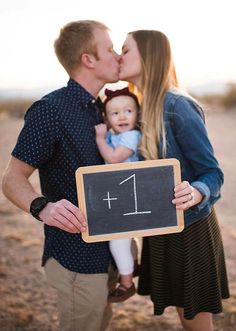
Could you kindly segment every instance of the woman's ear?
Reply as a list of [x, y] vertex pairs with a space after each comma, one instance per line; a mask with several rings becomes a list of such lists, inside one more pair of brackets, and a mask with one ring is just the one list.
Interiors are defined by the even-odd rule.
[[81, 57], [81, 63], [88, 68], [94, 68], [94, 64], [96, 59], [95, 59], [94, 55], [86, 53], [83, 53]]

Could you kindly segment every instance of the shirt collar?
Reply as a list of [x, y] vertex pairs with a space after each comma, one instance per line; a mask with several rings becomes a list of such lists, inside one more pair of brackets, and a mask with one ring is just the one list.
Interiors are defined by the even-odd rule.
[[67, 87], [69, 91], [74, 97], [79, 99], [81, 104], [88, 107], [89, 106], [94, 105], [94, 106], [96, 105], [100, 107], [101, 106], [101, 102], [100, 98], [97, 99], [92, 96], [88, 91], [77, 82], [71, 78], [70, 78], [68, 82]]

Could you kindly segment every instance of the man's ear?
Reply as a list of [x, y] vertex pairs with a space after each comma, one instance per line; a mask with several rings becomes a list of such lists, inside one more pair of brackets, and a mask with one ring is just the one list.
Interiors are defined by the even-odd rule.
[[81, 63], [88, 68], [94, 68], [95, 63], [95, 59], [94, 55], [86, 53], [84, 53], [83, 55], [82, 53], [81, 59]]

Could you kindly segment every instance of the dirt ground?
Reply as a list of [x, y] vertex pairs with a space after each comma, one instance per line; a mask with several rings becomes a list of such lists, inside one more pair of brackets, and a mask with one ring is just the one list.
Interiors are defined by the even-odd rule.
[[[0, 193], [0, 223], [1, 227], [0, 238], [0, 331], [58, 331], [58, 320], [56, 308], [56, 298], [54, 290], [47, 285], [41, 265], [41, 257], [43, 237], [42, 225], [26, 214], [15, 207]], [[235, 252], [236, 236], [236, 228], [235, 221], [236, 209], [235, 196], [236, 178], [234, 169], [236, 164], [236, 132], [235, 128], [236, 118], [236, 111], [226, 112], [207, 113], [207, 124], [210, 137], [221, 165], [225, 173], [225, 182], [222, 192], [222, 199], [217, 203], [216, 208], [218, 214], [224, 242], [226, 259], [231, 292], [231, 298], [224, 301], [224, 312], [214, 317], [216, 331], [231, 331], [236, 330], [236, 256]], [[121, 304], [114, 304], [114, 315], [110, 331], [140, 331], [144, 330], [177, 331], [182, 330], [175, 311], [172, 307], [168, 308], [163, 316], [157, 317], [152, 315], [152, 305], [148, 297], [143, 297], [136, 295]], [[2, 115], [0, 119], [0, 170], [1, 176], [22, 125], [22, 120]], [[32, 183], [38, 187], [37, 173], [32, 178]]]

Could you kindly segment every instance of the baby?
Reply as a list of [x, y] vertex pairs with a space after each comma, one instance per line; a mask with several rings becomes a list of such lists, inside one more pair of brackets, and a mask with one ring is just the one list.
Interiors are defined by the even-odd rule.
[[[106, 89], [105, 92], [106, 98], [104, 102], [105, 112], [105, 121], [107, 124], [100, 124], [95, 126], [96, 136], [96, 142], [100, 152], [106, 163], [114, 163], [139, 161], [137, 149], [141, 138], [141, 134], [137, 127], [139, 107], [139, 103], [135, 94], [131, 93], [128, 88], [124, 88], [124, 89], [113, 91]], [[118, 239], [109, 241], [109, 247], [117, 266], [120, 276], [120, 283], [113, 292], [109, 294], [108, 301], [111, 302], [121, 302], [135, 294], [136, 290], [133, 282], [134, 262], [133, 256], [131, 250], [131, 243], [132, 239]], [[108, 124], [109, 132], [107, 126]]]

